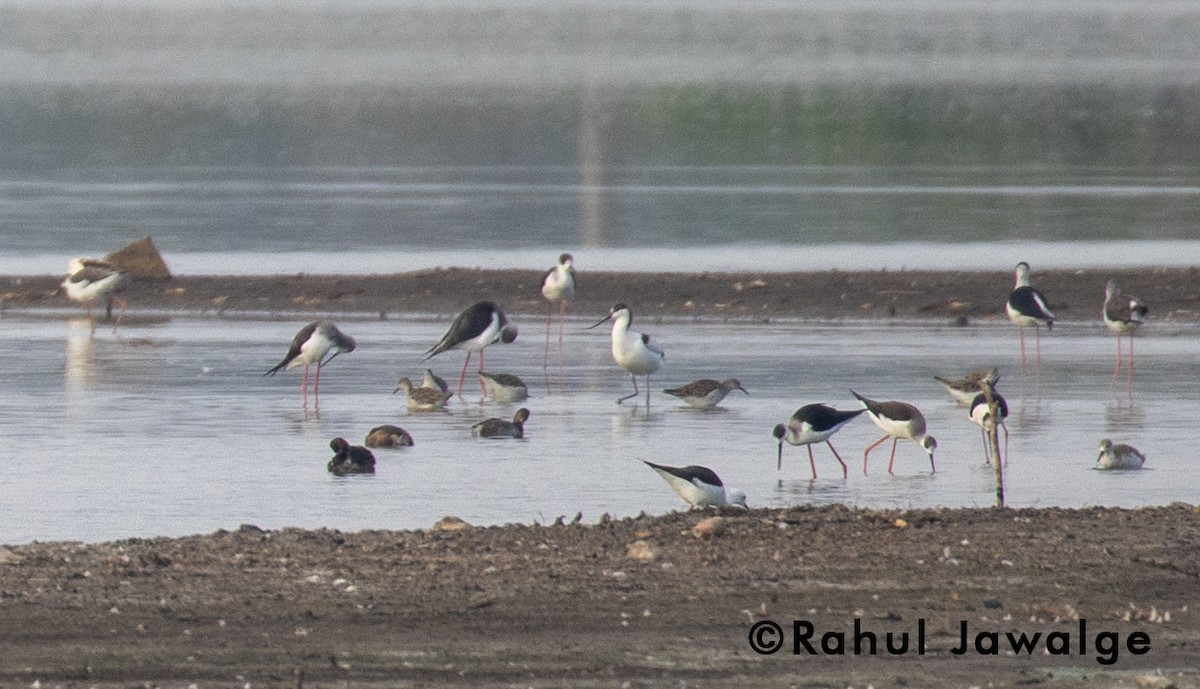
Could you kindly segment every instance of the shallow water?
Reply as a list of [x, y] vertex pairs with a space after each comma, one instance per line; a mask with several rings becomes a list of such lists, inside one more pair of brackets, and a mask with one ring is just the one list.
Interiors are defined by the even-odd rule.
[[[1146, 505], [1196, 499], [1198, 480], [1190, 467], [1196, 390], [1188, 383], [1197, 363], [1194, 327], [1153, 323], [1137, 341], [1138, 367], [1131, 400], [1123, 385], [1110, 386], [1114, 341], [1101, 326], [1063, 324], [1043, 340], [1043, 374], [1020, 377], [1016, 333], [1005, 322], [957, 329], [930, 323], [754, 323], [634, 322], [661, 341], [669, 360], [652, 382], [651, 410], [613, 403], [629, 390], [629, 379], [611, 363], [606, 331], [582, 331], [586, 318], [567, 325], [566, 368], [542, 376], [542, 323], [528, 319], [516, 344], [488, 348], [487, 368], [519, 374], [532, 388], [526, 440], [473, 440], [468, 427], [485, 416], [510, 416], [519, 405], [478, 404], [477, 383], [469, 378], [467, 403], [455, 399], [446, 413], [409, 414], [391, 390], [400, 375], [420, 376], [419, 355], [443, 333], [446, 322], [414, 318], [340, 323], [360, 343], [356, 352], [340, 356], [324, 371], [319, 409], [302, 409], [297, 371], [261, 375], [281, 358], [301, 322], [191, 318], [133, 321], [116, 338], [104, 327], [90, 340], [85, 321], [4, 316], [0, 320], [0, 363], [8, 373], [7, 394], [0, 398], [0, 430], [13, 450], [0, 477], [0, 543], [53, 539], [99, 540], [131, 536], [182, 535], [253, 523], [262, 527], [419, 528], [449, 513], [476, 524], [545, 521], [582, 511], [584, 520], [674, 510], [683, 505], [662, 481], [638, 461], [708, 465], [758, 506], [839, 503], [873, 507], [980, 506], [994, 504], [993, 474], [982, 465], [980, 432], [930, 377], [999, 365], [1012, 411], [1007, 496], [1013, 506]], [[922, 407], [940, 444], [934, 476], [925, 455], [909, 442], [899, 445], [894, 478], [885, 474], [887, 444], [872, 452], [869, 476], [861, 474], [862, 449], [880, 435], [863, 416], [833, 438], [851, 473], [845, 481], [826, 446], [816, 448], [820, 479], [810, 482], [805, 449], [786, 446], [783, 472], [777, 473], [771, 428], [803, 404], [819, 401], [853, 409], [849, 388], [879, 399], [903, 399]], [[371, 426], [398, 423], [415, 435], [416, 447], [379, 451], [375, 476], [336, 478], [326, 472], [329, 439], [340, 434], [358, 444]], [[734, 393], [713, 413], [684, 409], [660, 390], [695, 378], [737, 376], [752, 394]], [[1137, 446], [1148, 455], [1147, 470], [1121, 473], [1094, 471], [1098, 440], [1105, 436]], [[463, 357], [452, 351], [429, 362], [446, 379], [456, 379]]]

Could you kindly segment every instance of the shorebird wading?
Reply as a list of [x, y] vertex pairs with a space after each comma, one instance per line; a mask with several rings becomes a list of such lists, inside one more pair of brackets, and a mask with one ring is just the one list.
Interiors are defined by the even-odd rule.
[[85, 306], [91, 333], [95, 333], [95, 320], [92, 308], [93, 303], [101, 297], [105, 298], [107, 303], [106, 314], [111, 317], [112, 304], [116, 304], [120, 309], [112, 332], [116, 333], [127, 307], [127, 301], [116, 295], [125, 289], [129, 282], [128, 276], [111, 263], [95, 259], [76, 258], [69, 261], [67, 274], [60, 286], [61, 291], [71, 300]]
[[697, 409], [712, 409], [724, 399], [729, 392], [736, 389], [748, 395], [748, 391], [733, 377], [720, 382], [712, 379], [701, 379], [687, 384], [678, 388], [664, 389], [665, 393], [681, 399], [690, 406]]
[[684, 467], [674, 467], [656, 464], [643, 460], [647, 465], [658, 473], [679, 496], [693, 508], [697, 507], [731, 505], [739, 505], [744, 508], [748, 507], [745, 494], [741, 490], [732, 489], [728, 491], [717, 474], [706, 467], [692, 465]]
[[1030, 266], [1025, 262], [1019, 262], [1015, 269], [1015, 285], [1006, 303], [1006, 312], [1010, 320], [1018, 327], [1021, 351], [1021, 364], [1024, 369], [1026, 358], [1023, 332], [1025, 327], [1033, 327], [1035, 331], [1035, 340], [1037, 351], [1037, 362], [1040, 372], [1040, 324], [1045, 323], [1048, 330], [1052, 330], [1055, 319], [1043, 294], [1030, 284]]
[[566, 309], [569, 301], [574, 298], [576, 281], [572, 254], [564, 253], [559, 256], [558, 264], [547, 272], [544, 277], [541, 289], [543, 296], [548, 300], [549, 304], [546, 326], [546, 337], [543, 367], [548, 369], [548, 363], [551, 327], [555, 301], [559, 304], [559, 330], [558, 339], [560, 360], [563, 356], [563, 333]]
[[649, 410], [650, 396], [649, 376], [661, 367], [665, 357], [663, 350], [654, 343], [648, 335], [629, 330], [633, 314], [627, 305], [620, 303], [613, 306], [608, 316], [588, 328], [594, 328], [611, 319], [613, 323], [612, 330], [612, 354], [615, 361], [620, 367], [630, 374], [634, 385], [634, 392], [617, 400], [618, 404], [639, 394], [636, 377], [643, 374], [646, 378], [646, 403]]
[[969, 406], [981, 391], [980, 384], [984, 382], [993, 387], [998, 383], [1000, 376], [998, 369], [994, 368], [990, 370], [982, 370], [971, 372], [958, 379], [950, 379], [934, 376], [935, 380], [943, 385], [947, 391], [960, 405]]
[[304, 376], [302, 382], [302, 394], [307, 405], [307, 383], [310, 364], [316, 364], [316, 371], [314, 381], [314, 401], [318, 399], [320, 370], [340, 353], [355, 351], [356, 344], [353, 338], [341, 332], [331, 320], [319, 320], [308, 324], [296, 334], [286, 355], [282, 361], [263, 375], [272, 375], [282, 369], [290, 369], [304, 365]]
[[802, 407], [795, 412], [786, 424], [777, 424], [772, 431], [778, 442], [777, 470], [781, 470], [783, 445], [784, 441], [792, 445], [807, 446], [813, 481], [817, 478], [812, 444], [826, 442], [843, 469], [843, 478], [848, 478], [848, 468], [829, 440], [840, 429], [866, 410], [862, 409], [847, 411], [841, 411], [823, 404], [810, 404]]
[[872, 420], [886, 434], [864, 450], [864, 476], [867, 472], [867, 461], [869, 452], [889, 438], [894, 439], [888, 466], [888, 473], [893, 475], [893, 466], [896, 447], [899, 439], [911, 440], [921, 446], [928, 454], [931, 464], [931, 473], [935, 473], [934, 452], [937, 446], [936, 440], [926, 433], [926, 420], [920, 411], [913, 405], [896, 401], [879, 402], [862, 396], [851, 390], [851, 394], [861, 402]]
[[1122, 334], [1129, 334], [1129, 355], [1127, 367], [1127, 377], [1132, 381], [1134, 362], [1134, 333], [1141, 326], [1148, 311], [1146, 305], [1138, 298], [1121, 292], [1114, 279], [1107, 282], [1103, 311], [1103, 320], [1110, 331], [1116, 334], [1117, 341], [1116, 360], [1113, 372], [1113, 380], [1117, 377], [1122, 364], [1121, 339]]
[[[969, 407], [969, 416], [972, 421], [981, 428], [985, 453], [985, 463], [990, 465], [992, 448], [988, 435], [992, 427], [992, 417], [986, 395], [980, 391], [973, 399]], [[1007, 466], [1009, 436], [1005, 422], [1009, 412], [1009, 408], [1004, 397], [992, 388], [991, 394], [996, 406], [999, 418], [999, 427], [1004, 430], [1004, 465]]]
[[509, 322], [503, 311], [493, 301], [480, 301], [467, 308], [457, 317], [441, 340], [435, 345], [425, 352], [424, 360], [448, 350], [455, 349], [467, 351], [458, 386], [458, 394], [461, 398], [467, 368], [472, 352], [479, 352], [479, 370], [483, 372], [484, 362], [484, 348], [498, 340], [506, 344], [514, 341], [517, 336], [517, 327]]
[[429, 387], [414, 387], [412, 381], [407, 377], [403, 377], [398, 382], [393, 394], [404, 390], [407, 408], [412, 411], [435, 411], [443, 409], [448, 400], [453, 397], [453, 393]]

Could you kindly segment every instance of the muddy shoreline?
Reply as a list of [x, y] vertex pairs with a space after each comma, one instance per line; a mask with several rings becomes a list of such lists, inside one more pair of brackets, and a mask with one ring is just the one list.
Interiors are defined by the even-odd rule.
[[[100, 544], [36, 543], [0, 548], [0, 687], [252, 686], [613, 687], [911, 686], [916, 687], [1193, 687], [1200, 683], [1200, 622], [1195, 605], [1200, 566], [1200, 510], [1191, 505], [1140, 509], [986, 509], [879, 511], [832, 507], [724, 512], [716, 535], [696, 536], [694, 526], [712, 513], [679, 513], [584, 524], [518, 525], [480, 528], [457, 524], [415, 531], [262, 530], [251, 525], [203, 536], [127, 540]], [[1045, 642], [1034, 653], [955, 652], [963, 623], [975, 634], [1038, 633], [1073, 639], [1065, 654], [1048, 653]], [[855, 622], [884, 642], [887, 633], [911, 635], [909, 653], [852, 653]], [[793, 620], [813, 625], [818, 651], [826, 631], [842, 634], [842, 651], [793, 654]], [[781, 624], [787, 646], [767, 656], [750, 649], [751, 629], [764, 620]], [[1150, 650], [1137, 656], [1127, 644], [1141, 634]], [[916, 652], [919, 628], [925, 653]]]
[[[1004, 318], [1003, 305], [1012, 286], [1011, 272], [882, 271], [862, 272], [829, 271], [806, 273], [653, 273], [581, 272], [571, 314], [603, 316], [615, 302], [629, 303], [640, 316], [736, 319], [807, 318], [911, 318], [944, 320], [960, 324]], [[545, 314], [547, 306], [540, 293], [541, 271], [449, 268], [385, 275], [327, 276], [176, 276], [167, 280], [133, 282], [128, 292], [131, 316], [142, 310], [207, 314], [260, 314], [335, 313], [379, 315], [402, 313], [452, 314], [481, 298], [498, 302], [511, 314]], [[1200, 269], [1196, 268], [1113, 271], [1081, 270], [1033, 272], [1034, 285], [1044, 292], [1060, 321], [1098, 321], [1107, 279], [1117, 279], [1122, 288], [1149, 303], [1153, 320], [1192, 322], [1200, 320]], [[54, 293], [61, 276], [0, 277], [0, 310], [80, 308]]]

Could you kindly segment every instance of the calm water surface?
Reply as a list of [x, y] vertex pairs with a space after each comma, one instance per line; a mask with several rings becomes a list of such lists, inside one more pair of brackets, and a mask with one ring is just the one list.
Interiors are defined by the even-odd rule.
[[[1138, 367], [1131, 401], [1123, 385], [1109, 386], [1114, 340], [1099, 326], [1064, 324], [1043, 340], [1043, 375], [1020, 378], [1015, 332], [1005, 324], [952, 329], [929, 323], [838, 323], [702, 324], [678, 321], [640, 324], [665, 346], [669, 360], [653, 383], [651, 410], [614, 404], [630, 382], [610, 361], [607, 332], [582, 332], [583, 320], [568, 323], [566, 369], [543, 376], [541, 323], [530, 318], [516, 344], [488, 349], [488, 369], [517, 373], [531, 385], [529, 436], [520, 442], [471, 439], [468, 427], [485, 416], [511, 416], [517, 405], [478, 404], [477, 384], [468, 379], [468, 403], [456, 399], [445, 413], [409, 414], [391, 388], [399, 375], [420, 375], [419, 354], [440, 337], [447, 323], [421, 319], [342, 322], [360, 346], [325, 369], [319, 411], [302, 409], [297, 372], [264, 378], [262, 373], [279, 360], [301, 322], [181, 318], [129, 324], [117, 338], [103, 328], [92, 341], [84, 321], [5, 317], [0, 322], [0, 363], [8, 373], [7, 394], [0, 399], [0, 431], [10, 441], [9, 469], [0, 473], [0, 542], [189, 534], [253, 523], [262, 527], [419, 528], [451, 513], [476, 524], [547, 521], [582, 511], [585, 520], [675, 510], [683, 505], [663, 482], [638, 460], [710, 466], [759, 506], [839, 503], [873, 507], [980, 506], [994, 503], [993, 475], [982, 464], [980, 433], [931, 378], [998, 364], [1010, 405], [1011, 463], [1006, 476], [1009, 504], [1022, 506], [1149, 505], [1195, 499], [1200, 487], [1192, 465], [1196, 389], [1188, 383], [1198, 361], [1194, 327], [1154, 324], [1138, 340]], [[931, 476], [925, 455], [910, 443], [898, 447], [895, 477], [886, 476], [886, 445], [872, 453], [870, 476], [861, 475], [862, 449], [880, 434], [864, 416], [833, 438], [852, 470], [845, 481], [826, 446], [817, 449], [819, 480], [810, 481], [805, 450], [786, 446], [784, 471], [777, 473], [771, 427], [803, 404], [819, 401], [853, 409], [850, 388], [879, 399], [903, 399], [922, 407], [939, 442], [938, 473]], [[379, 452], [376, 476], [335, 478], [325, 470], [331, 437], [342, 435], [358, 444], [372, 426], [396, 422], [414, 434], [416, 447]], [[720, 410], [702, 413], [678, 406], [660, 388], [698, 378], [737, 376], [752, 394], [732, 393]], [[1094, 471], [1098, 440], [1105, 436], [1137, 446], [1150, 457], [1145, 471], [1128, 473]], [[463, 359], [455, 352], [431, 360], [436, 372], [455, 379]]]

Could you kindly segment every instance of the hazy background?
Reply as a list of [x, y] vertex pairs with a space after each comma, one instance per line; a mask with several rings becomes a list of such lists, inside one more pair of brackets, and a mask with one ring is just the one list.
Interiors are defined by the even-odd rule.
[[560, 247], [819, 246], [852, 243], [1191, 240], [1200, 208], [1200, 3], [1138, 1], [860, 2], [314, 2], [96, 2], [0, 0], [0, 259], [102, 252], [148, 233], [168, 252], [278, 255], [282, 252], [537, 250], [537, 266]]

